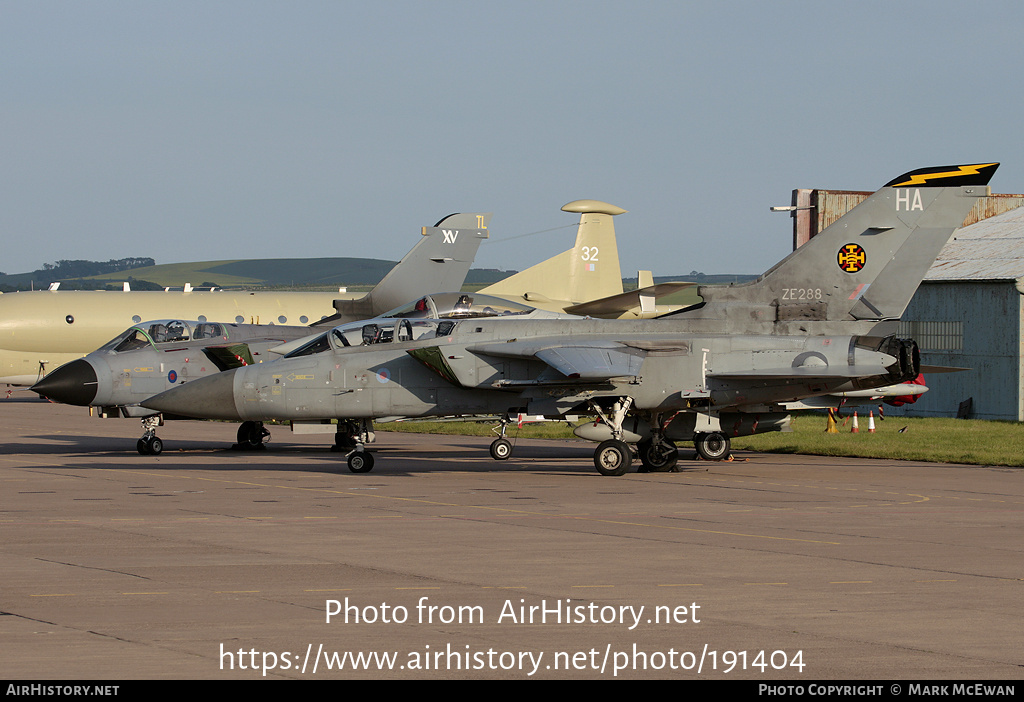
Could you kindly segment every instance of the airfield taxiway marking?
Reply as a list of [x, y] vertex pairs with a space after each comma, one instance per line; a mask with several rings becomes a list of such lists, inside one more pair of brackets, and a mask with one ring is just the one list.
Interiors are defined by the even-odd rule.
[[672, 583], [670, 584], [660, 584], [656, 587], [703, 587], [703, 584], [699, 583]]
[[121, 594], [126, 596], [135, 595], [166, 595], [170, 594], [167, 590], [162, 592], [122, 592]]

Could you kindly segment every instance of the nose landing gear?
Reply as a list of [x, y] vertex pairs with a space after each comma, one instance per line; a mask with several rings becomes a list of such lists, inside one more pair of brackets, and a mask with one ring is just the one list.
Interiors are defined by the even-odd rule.
[[163, 447], [162, 441], [156, 434], [157, 427], [161, 424], [161, 415], [154, 415], [142, 418], [142, 425], [144, 432], [143, 436], [137, 441], [137, 450], [140, 455], [158, 455], [162, 453]]

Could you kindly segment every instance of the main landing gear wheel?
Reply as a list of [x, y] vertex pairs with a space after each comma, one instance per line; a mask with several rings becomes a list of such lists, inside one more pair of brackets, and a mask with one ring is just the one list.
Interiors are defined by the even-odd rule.
[[638, 454], [645, 472], [667, 472], [674, 469], [678, 461], [678, 449], [671, 441], [663, 440], [657, 444], [650, 439], [637, 444]]
[[162, 451], [162, 440], [154, 435], [149, 436], [144, 436], [137, 441], [137, 450], [142, 455], [159, 455]]
[[722, 461], [728, 459], [730, 452], [730, 441], [728, 437], [718, 432], [696, 434], [693, 439], [695, 448], [699, 456], [704, 459], [710, 461]]
[[264, 443], [264, 439], [270, 436], [269, 431], [265, 429], [263, 423], [258, 421], [245, 421], [239, 427], [236, 435], [238, 448], [249, 449], [260, 449], [265, 448]]
[[509, 457], [512, 449], [512, 445], [510, 441], [503, 438], [499, 438], [492, 442], [489, 449], [491, 457], [495, 460], [507, 460]]
[[354, 473], [368, 473], [373, 469], [374, 461], [372, 454], [364, 451], [356, 451], [348, 456], [347, 462], [349, 470]]
[[631, 464], [632, 454], [628, 444], [622, 441], [611, 439], [601, 443], [596, 450], [594, 456], [595, 467], [600, 474], [607, 476], [621, 476], [627, 472]]

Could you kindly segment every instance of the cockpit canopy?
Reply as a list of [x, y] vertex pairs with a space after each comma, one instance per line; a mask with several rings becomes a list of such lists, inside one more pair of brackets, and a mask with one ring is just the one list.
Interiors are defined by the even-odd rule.
[[155, 320], [134, 325], [103, 346], [99, 350], [119, 353], [162, 344], [187, 342], [193, 339], [211, 339], [219, 337], [227, 338], [226, 325], [220, 323], [177, 320]]
[[313, 339], [285, 356], [289, 358], [310, 355], [333, 349], [396, 342], [416, 341], [421, 339], [443, 337], [451, 334], [459, 320], [465, 319], [524, 315], [534, 312], [535, 308], [488, 295], [469, 293], [442, 293], [424, 296], [415, 301], [389, 311], [374, 319], [341, 325]]
[[342, 325], [316, 337], [304, 345], [285, 355], [286, 358], [310, 355], [334, 349], [357, 346], [365, 346], [383, 343], [414, 341], [427, 338], [447, 337], [458, 323], [451, 320], [421, 319], [398, 319], [376, 318], [376, 319]]
[[456, 319], [519, 315], [530, 314], [535, 308], [493, 296], [470, 293], [439, 293], [426, 296], [382, 314], [382, 318], [407, 318]]

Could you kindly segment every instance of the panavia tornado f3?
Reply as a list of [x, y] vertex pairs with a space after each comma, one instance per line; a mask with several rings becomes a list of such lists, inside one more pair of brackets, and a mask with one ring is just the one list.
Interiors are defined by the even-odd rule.
[[[894, 337], [895, 325], [939, 251], [982, 195], [998, 163], [919, 169], [897, 177], [756, 280], [746, 284], [698, 287], [703, 302], [652, 320], [560, 319], [556, 320], [416, 319], [422, 334], [396, 333], [388, 340], [369, 338], [355, 345], [333, 340], [329, 332], [321, 351], [229, 371], [173, 388], [142, 403], [144, 407], [185, 416], [245, 420], [341, 417], [361, 419], [522, 412], [556, 418], [572, 414], [596, 417], [594, 466], [604, 475], [622, 475], [631, 465], [633, 441], [645, 469], [670, 469], [678, 459], [676, 441], [691, 441], [702, 458], [721, 461], [730, 455], [730, 438], [787, 428], [786, 404], [822, 395], [875, 388], [913, 381], [922, 371], [916, 342]], [[363, 473], [373, 467], [373, 456], [359, 443], [347, 457], [350, 470]], [[502, 436], [491, 446], [492, 457], [507, 458], [512, 446]]]

